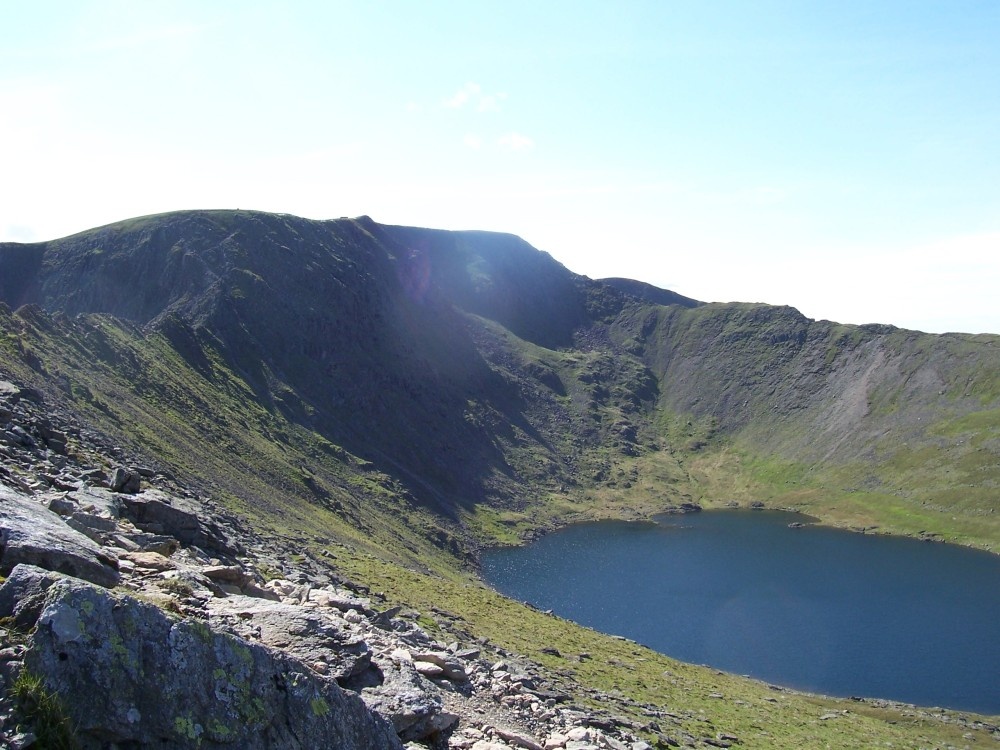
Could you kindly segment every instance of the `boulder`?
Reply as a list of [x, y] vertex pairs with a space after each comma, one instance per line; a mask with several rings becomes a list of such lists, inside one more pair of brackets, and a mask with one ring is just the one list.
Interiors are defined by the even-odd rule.
[[175, 538], [185, 545], [192, 545], [233, 557], [241, 551], [216, 522], [201, 519], [198, 514], [201, 510], [195, 503], [152, 489], [132, 495], [120, 495], [123, 503], [122, 515], [142, 530], [154, 534], [165, 534]]
[[515, 747], [523, 748], [523, 750], [544, 750], [543, 746], [532, 738], [524, 734], [508, 730], [500, 727], [496, 727], [495, 731], [497, 735], [509, 744]]
[[85, 487], [65, 494], [65, 499], [76, 504], [79, 510], [110, 519], [117, 519], [121, 516], [122, 500], [120, 496], [106, 489], [97, 487]]
[[119, 557], [132, 563], [136, 567], [144, 570], [160, 572], [177, 569], [178, 565], [164, 555], [154, 552], [132, 551], [123, 551], [119, 553]]
[[[199, 748], [203, 750], [336, 747], [345, 750], [401, 749], [399, 742], [388, 722], [369, 711], [359, 697], [341, 689], [333, 680], [316, 674], [301, 662], [270, 649], [212, 629], [200, 621], [173, 619], [151, 604], [115, 595], [84, 582], [20, 565], [0, 590], [0, 603], [16, 600], [6, 589], [41, 588], [44, 606], [40, 609], [24, 657], [24, 668], [41, 678], [47, 690], [58, 693], [74, 724], [80, 745], [86, 750], [113, 746]], [[0, 617], [13, 613], [0, 608]]]
[[370, 611], [370, 602], [348, 594], [324, 588], [310, 589], [307, 595], [307, 600], [320, 606], [336, 608], [342, 612], [355, 611], [363, 614]]
[[20, 632], [27, 632], [37, 621], [45, 604], [47, 590], [56, 581], [62, 578], [48, 571], [31, 565], [20, 564], [12, 571], [10, 576], [0, 588], [0, 616], [12, 618], [9, 623]]
[[12, 382], [4, 380], [0, 380], [0, 400], [16, 402], [16, 398], [20, 392], [20, 388]]
[[28, 564], [80, 578], [107, 587], [112, 587], [118, 583], [117, 559], [97, 545], [93, 540], [68, 526], [61, 517], [35, 501], [0, 487], [0, 573], [6, 574], [19, 564]]
[[344, 685], [371, 669], [371, 652], [365, 640], [353, 632], [334, 610], [323, 610], [246, 596], [235, 595], [208, 602], [210, 621], [221, 629], [281, 650], [308, 664], [322, 662], [327, 665], [327, 673]]
[[139, 473], [133, 470], [122, 467], [116, 467], [112, 473], [110, 481], [110, 487], [112, 491], [122, 493], [134, 494], [139, 492], [141, 488], [141, 479]]
[[[420, 651], [411, 653], [412, 661], [436, 666], [440, 671], [433, 676], [442, 675], [451, 680], [464, 681], [469, 680], [464, 665], [452, 654], [434, 651]], [[425, 674], [429, 672], [417, 669]]]
[[202, 568], [200, 572], [207, 577], [216, 582], [222, 584], [230, 584], [238, 588], [244, 586], [252, 581], [252, 577], [238, 566], [220, 565], [210, 565]]
[[454, 726], [458, 720], [457, 716], [443, 710], [443, 702], [439, 689], [419, 674], [412, 663], [402, 660], [391, 660], [380, 665], [383, 677], [382, 684], [362, 690], [361, 695], [365, 702], [372, 710], [389, 719], [401, 740], [405, 742], [434, 739]]

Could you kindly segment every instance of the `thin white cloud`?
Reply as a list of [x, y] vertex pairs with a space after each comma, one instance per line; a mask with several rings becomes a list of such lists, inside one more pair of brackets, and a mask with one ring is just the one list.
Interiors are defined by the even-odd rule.
[[478, 151], [483, 145], [483, 140], [480, 136], [473, 134], [466, 134], [463, 139], [463, 144], [467, 147]]
[[482, 112], [500, 112], [500, 103], [507, 98], [507, 94], [503, 92], [481, 96], [478, 103], [477, 111]]
[[481, 95], [481, 88], [479, 84], [470, 82], [466, 84], [453, 95], [450, 99], [446, 100], [444, 106], [453, 109], [459, 109], [463, 107], [473, 98]]
[[10, 241], [28, 243], [44, 239], [39, 236], [33, 227], [14, 224], [10, 224], [5, 226], [0, 226], [0, 241]]
[[468, 105], [473, 106], [477, 112], [499, 112], [501, 108], [501, 103], [508, 97], [506, 92], [485, 93], [479, 83], [468, 82], [451, 97], [444, 102], [445, 107], [451, 109], [461, 109]]
[[[984, 232], [979, 234], [960, 235], [894, 247], [876, 245], [828, 247], [802, 251], [793, 267], [773, 269], [751, 281], [769, 303], [790, 303], [811, 318], [835, 320], [842, 323], [888, 323], [901, 327], [937, 333], [952, 331], [999, 333], [995, 308], [995, 280], [1000, 277], [1000, 232]], [[744, 267], [742, 271], [744, 287], [753, 272]]]
[[533, 148], [535, 144], [533, 139], [520, 133], [512, 131], [500, 137], [497, 142], [501, 147], [511, 151], [523, 151]]

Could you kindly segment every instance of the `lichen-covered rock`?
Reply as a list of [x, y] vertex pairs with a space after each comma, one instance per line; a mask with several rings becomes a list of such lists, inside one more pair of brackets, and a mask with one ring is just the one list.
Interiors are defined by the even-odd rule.
[[238, 595], [221, 599], [215, 599], [207, 603], [213, 624], [237, 635], [281, 650], [309, 665], [319, 661], [327, 665], [328, 674], [343, 684], [371, 669], [371, 652], [364, 639], [350, 630], [345, 622], [335, 612]]
[[[4, 586], [25, 589], [27, 580], [45, 595], [24, 659], [25, 668], [42, 678], [47, 688], [61, 695], [85, 749], [126, 745], [213, 749], [230, 748], [335, 748], [353, 750], [401, 747], [393, 729], [385, 720], [369, 711], [359, 697], [341, 689], [334, 680], [312, 673], [302, 662], [270, 649], [212, 629], [200, 621], [173, 619], [152, 605], [110, 593], [78, 580], [17, 566]], [[47, 586], [39, 586], [39, 578], [47, 578]], [[13, 599], [0, 593], [0, 601]], [[0, 610], [0, 617], [14, 613]]]
[[17, 564], [28, 564], [80, 578], [107, 587], [115, 586], [119, 580], [116, 558], [105, 551], [85, 535], [69, 527], [62, 518], [33, 499], [21, 496], [0, 486], [0, 573], [9, 573]]
[[391, 660], [380, 664], [383, 678], [382, 684], [362, 689], [362, 696], [369, 707], [391, 721], [400, 738], [405, 741], [433, 738], [451, 728], [458, 720], [457, 716], [443, 710], [443, 702], [439, 690], [417, 672], [413, 663], [403, 660]]

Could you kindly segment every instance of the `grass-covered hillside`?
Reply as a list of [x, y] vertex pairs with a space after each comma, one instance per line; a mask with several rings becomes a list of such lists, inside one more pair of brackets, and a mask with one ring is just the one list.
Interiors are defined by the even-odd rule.
[[[849, 326], [807, 319], [788, 307], [702, 303], [626, 280], [594, 281], [574, 274], [514, 236], [385, 226], [364, 218], [321, 222], [245, 211], [203, 211], [143, 217], [46, 243], [0, 245], [0, 375], [32, 386], [122, 444], [123, 455], [141, 456], [220, 500], [262, 532], [305, 555], [326, 555], [350, 575], [426, 612], [436, 601], [475, 632], [537, 657], [570, 680], [616, 694], [635, 715], [666, 704], [691, 734], [706, 735], [713, 720], [766, 747], [863, 746], [872, 738], [909, 748], [959, 742], [963, 729], [888, 710], [780, 694], [757, 684], [684, 665], [522, 608], [479, 587], [472, 574], [477, 545], [513, 542], [540, 528], [597, 516], [637, 517], [690, 501], [706, 506], [763, 504], [803, 509], [830, 523], [937, 538], [993, 549], [1000, 545], [997, 486], [1000, 468], [1000, 336], [928, 335], [884, 326]], [[601, 657], [573, 664], [540, 652], [547, 644], [567, 653], [601, 652]]]
[[34, 366], [44, 383], [180, 472], [221, 481], [246, 469], [283, 493], [251, 492], [237, 479], [229, 491], [268, 518], [278, 498], [292, 495], [331, 515], [332, 536], [395, 518], [423, 518], [400, 532], [460, 556], [477, 542], [513, 539], [531, 528], [588, 515], [630, 515], [692, 500], [707, 505], [756, 502], [806, 509], [829, 522], [946, 538], [985, 547], [1000, 543], [1000, 523], [994, 514], [1000, 416], [1000, 337], [955, 334], [932, 335], [881, 326], [849, 326], [807, 319], [790, 307], [703, 303], [627, 280], [591, 281], [510, 235], [383, 226], [365, 218], [321, 222], [249, 211], [181, 212], [135, 219], [48, 243], [0, 246], [2, 300], [17, 314], [3, 314], [9, 367]]

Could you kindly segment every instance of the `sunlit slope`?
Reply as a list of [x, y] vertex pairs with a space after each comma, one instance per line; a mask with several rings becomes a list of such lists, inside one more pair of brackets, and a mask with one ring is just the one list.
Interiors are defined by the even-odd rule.
[[[626, 280], [593, 281], [573, 273], [513, 235], [383, 226], [365, 218], [321, 222], [246, 211], [198, 211], [143, 217], [46, 243], [0, 246], [1, 291], [8, 305], [36, 304], [41, 310], [7, 319], [30, 321], [26, 346], [47, 349], [40, 365], [83, 380], [94, 395], [121, 383], [104, 401], [131, 404], [152, 416], [106, 421], [125, 435], [141, 425], [158, 442], [159, 410], [176, 411], [185, 431], [177, 446], [205, 438], [225, 473], [228, 440], [245, 441], [282, 456], [273, 473], [312, 503], [342, 519], [359, 515], [333, 500], [343, 487], [362, 498], [374, 482], [392, 502], [385, 512], [424, 514], [436, 547], [456, 551], [481, 541], [514, 539], [533, 528], [596, 515], [629, 516], [687, 502], [714, 504], [763, 502], [809, 510], [832, 522], [947, 538], [984, 546], [1000, 542], [995, 510], [1000, 416], [1000, 353], [997, 336], [928, 335], [879, 325], [851, 326], [807, 319], [791, 308], [742, 304], [706, 304]], [[75, 364], [51, 365], [81, 345], [69, 328], [90, 327], [107, 341], [79, 353]], [[182, 448], [162, 446], [164, 460], [198, 465]], [[107, 315], [73, 321], [72, 315]]]
[[806, 319], [791, 308], [733, 304], [710, 305], [691, 310], [663, 307], [622, 316], [614, 325], [616, 338], [627, 343], [657, 375], [661, 390], [660, 409], [703, 437], [695, 442], [675, 442], [706, 500], [762, 501], [804, 508], [837, 522], [948, 538], [983, 545], [1000, 543], [1000, 522], [995, 511], [1000, 501], [1000, 336], [958, 334], [933, 335], [881, 326], [850, 326]]

